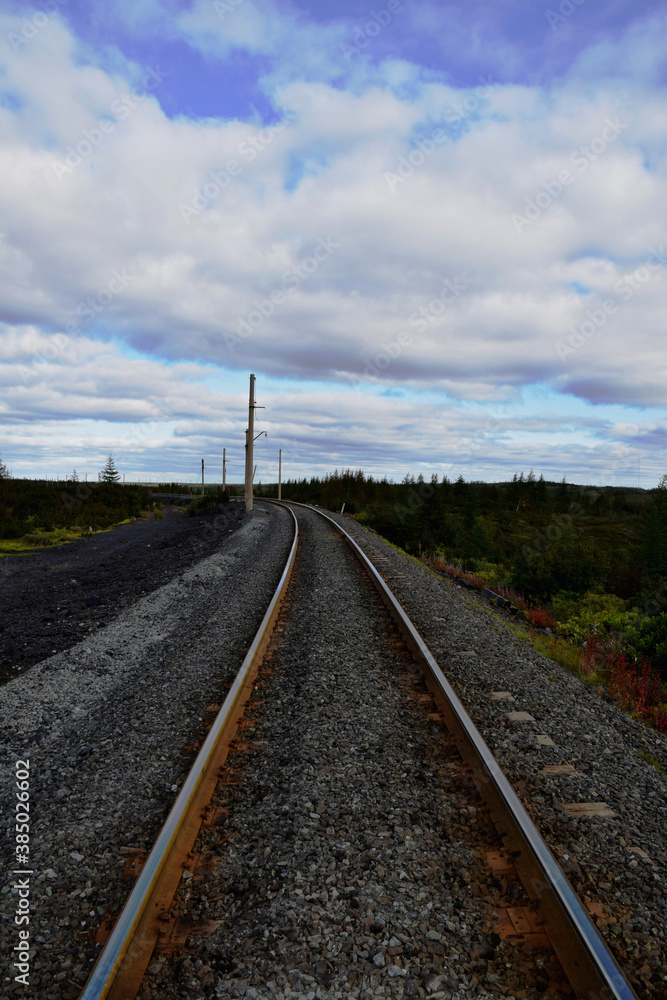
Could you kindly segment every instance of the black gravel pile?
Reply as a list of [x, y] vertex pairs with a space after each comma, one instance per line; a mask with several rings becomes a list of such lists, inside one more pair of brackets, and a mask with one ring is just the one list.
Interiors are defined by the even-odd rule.
[[211, 508], [192, 518], [179, 511], [167, 509], [163, 520], [143, 519], [55, 548], [46, 548], [33, 554], [0, 557], [0, 684], [46, 657], [70, 648], [88, 634], [111, 620], [123, 609], [144, 594], [151, 592], [194, 563], [215, 551], [223, 539], [240, 525], [244, 516], [244, 504], [230, 503]]

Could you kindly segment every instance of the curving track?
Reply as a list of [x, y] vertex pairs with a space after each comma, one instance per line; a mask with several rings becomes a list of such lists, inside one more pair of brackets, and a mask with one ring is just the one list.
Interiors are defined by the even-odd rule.
[[[442, 819], [442, 782], [434, 776], [447, 772], [447, 794], [481, 819], [467, 828], [477, 857], [496, 850], [511, 858], [525, 889], [513, 898], [533, 903], [546, 930], [577, 997], [630, 999], [635, 996], [560, 869], [418, 633], [372, 564], [348, 535], [321, 511], [294, 505], [304, 535], [289, 598], [291, 607], [276, 635], [270, 638], [288, 587], [297, 547], [297, 526], [289, 561], [266, 617], [187, 780], [86, 987], [81, 999], [135, 997], [156, 942], [163, 947], [169, 908], [178, 913], [191, 906], [181, 889], [171, 903], [184, 871], [192, 868], [191, 851], [206, 854], [221, 841], [199, 827], [206, 802], [228, 802], [229, 790], [214, 787], [233, 742], [268, 646], [276, 677], [267, 681], [267, 704], [281, 690], [278, 713], [266, 711], [266, 749], [258, 744], [248, 769], [276, 766], [270, 740], [277, 737], [297, 755], [304, 742], [320, 748], [329, 744], [328, 768], [343, 778], [365, 772], [362, 758], [386, 757], [390, 769], [399, 747], [420, 746], [431, 755], [430, 788], [401, 789], [403, 816], [423, 816], [414, 825], [425, 841], [415, 858], [435, 881], [438, 867], [457, 865], [445, 848], [428, 837]], [[352, 942], [357, 907], [346, 905], [363, 895], [351, 880], [358, 830], [386, 826], [375, 787], [384, 785], [375, 765], [362, 780], [362, 793], [353, 809], [348, 790], [313, 776], [304, 764], [290, 769], [283, 754], [278, 775], [289, 770], [291, 781], [285, 788], [264, 785], [263, 803], [239, 801], [240, 814], [254, 807], [277, 819], [285, 793], [306, 792], [311, 818], [330, 815], [331, 860], [326, 885], [333, 885], [346, 915], [337, 915], [318, 964], [316, 945], [298, 929], [298, 868], [290, 880], [289, 861], [278, 857], [283, 842], [267, 835], [262, 871], [272, 864], [274, 891], [254, 903], [258, 924], [279, 942], [282, 929], [324, 985], [335, 983], [336, 954], [340, 978], [353, 966], [359, 970], [359, 987], [371, 988], [384, 973], [409, 996], [410, 969], [420, 969], [419, 940], [389, 936], [390, 945], [374, 954]], [[209, 951], [231, 954], [244, 943], [235, 935], [235, 892], [219, 894], [204, 887], [216, 880], [229, 890], [229, 872], [256, 862], [240, 847], [223, 855], [219, 874], [198, 884], [197, 909], [213, 912], [220, 926], [211, 928]], [[441, 915], [432, 910], [432, 923], [447, 925], [454, 937], [488, 932], [488, 912], [456, 925], [446, 916], [451, 906], [444, 905]], [[368, 856], [363, 874], [375, 868], [377, 879], [388, 883], [368, 912], [389, 904], [395, 891], [387, 866]], [[276, 966], [260, 955], [251, 965], [255, 977], [276, 977]], [[467, 766], [458, 786], [450, 771], [454, 743]], [[306, 844], [305, 857], [313, 836], [307, 821], [292, 839]], [[409, 869], [408, 849], [401, 856], [406, 881], [414, 886], [421, 876]], [[188, 996], [165, 982], [154, 985], [158, 996]], [[540, 989], [555, 997], [559, 985], [558, 970]], [[373, 583], [400, 633], [400, 639], [367, 583]], [[396, 797], [395, 780], [388, 780], [380, 803]], [[307, 729], [293, 747], [292, 731], [301, 720]], [[471, 803], [470, 775], [484, 803]], [[367, 750], [358, 761], [358, 747], [349, 744], [354, 733]], [[398, 716], [401, 733], [388, 732], [387, 726]], [[332, 746], [332, 727], [341, 734], [340, 747]], [[440, 944], [428, 951], [437, 967]], [[297, 961], [285, 944], [286, 966]], [[389, 926], [387, 919], [377, 915], [375, 926]], [[423, 943], [444, 939], [438, 930]], [[483, 815], [487, 809], [495, 827], [494, 832]], [[340, 552], [343, 537], [352, 552]], [[417, 701], [430, 708], [430, 721]], [[318, 888], [332, 902], [325, 885]], [[415, 676], [417, 666], [426, 688]], [[359, 697], [359, 683], [368, 691]], [[368, 676], [359, 675], [364, 663]]]

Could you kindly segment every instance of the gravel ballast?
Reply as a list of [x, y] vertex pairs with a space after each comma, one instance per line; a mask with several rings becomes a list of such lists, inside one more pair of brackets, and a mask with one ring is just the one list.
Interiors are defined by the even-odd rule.
[[[348, 517], [330, 515], [347, 530], [376, 565], [416, 625], [505, 772], [582, 900], [602, 904], [604, 915], [597, 918], [601, 933], [641, 998], [664, 998], [667, 981], [667, 888], [667, 739], [624, 713], [597, 690], [535, 651], [481, 598], [436, 575]], [[611, 818], [574, 818], [563, 808], [563, 804], [606, 802], [615, 815]], [[547, 775], [540, 772], [547, 765], [573, 764], [577, 775]], [[511, 721], [511, 712], [527, 712], [535, 721]], [[508, 692], [515, 701], [491, 699], [491, 692]], [[537, 735], [548, 737], [554, 745], [541, 745]]]
[[240, 749], [228, 762], [231, 783], [220, 786], [215, 803], [230, 810], [221, 829], [202, 832], [194, 852], [217, 856], [220, 866], [203, 880], [185, 875], [173, 909], [198, 921], [220, 921], [214, 932], [190, 939], [191, 954], [174, 959], [155, 956], [141, 994], [143, 998], [247, 997], [251, 1000], [311, 1000], [315, 998], [418, 997], [453, 998], [555, 996], [562, 985], [562, 973], [552, 954], [542, 950], [527, 958], [492, 932], [493, 902], [521, 906], [525, 895], [519, 883], [495, 877], [485, 863], [484, 852], [500, 846], [473, 784], [412, 661], [375, 590], [362, 578], [358, 562], [336, 532], [314, 513], [300, 510], [301, 549], [279, 629], [266, 662], [272, 673], [262, 681]]
[[[267, 507], [244, 521], [215, 551], [118, 615], [117, 619], [68, 650], [31, 667], [0, 689], [2, 755], [6, 763], [2, 794], [4, 816], [13, 815], [15, 804], [13, 781], [14, 760], [30, 758], [30, 861], [34, 874], [30, 877], [31, 995], [43, 998], [77, 997], [97, 952], [93, 933], [108, 911], [118, 913], [132, 883], [123, 876], [124, 848], [149, 849], [195, 756], [187, 748], [206, 714], [206, 706], [223, 697], [259, 625], [283, 568], [292, 539], [291, 519], [283, 510]], [[14, 916], [19, 897], [10, 877], [2, 887], [1, 899], [3, 956], [10, 956], [18, 939]], [[25, 987], [14, 981], [6, 960], [0, 996], [25, 996]], [[14, 832], [8, 821], [4, 841], [5, 870], [13, 866]]]

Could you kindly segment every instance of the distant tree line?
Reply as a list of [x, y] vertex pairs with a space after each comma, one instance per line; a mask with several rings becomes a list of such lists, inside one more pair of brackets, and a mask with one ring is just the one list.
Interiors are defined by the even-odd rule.
[[0, 480], [0, 539], [19, 539], [36, 531], [51, 532], [59, 528], [90, 527], [94, 529], [105, 528], [133, 516], [138, 517], [151, 503], [147, 488], [138, 486], [127, 486], [114, 482], [83, 483], [77, 482], [56, 482], [7, 478]]
[[400, 484], [348, 469], [321, 477], [286, 481], [282, 496], [302, 502], [313, 502], [332, 510], [344, 509], [411, 554], [437, 553], [473, 572], [488, 566], [495, 567], [496, 575], [532, 598], [544, 600], [561, 590], [582, 594], [597, 587], [626, 599], [640, 594], [653, 576], [667, 573], [667, 476], [653, 492], [616, 487], [582, 487], [562, 482], [548, 481], [532, 472], [515, 474], [512, 481], [503, 483], [466, 482], [461, 475], [456, 479], [407, 475]]
[[286, 481], [282, 496], [337, 511], [345, 504], [345, 511], [409, 553], [434, 557], [483, 578], [491, 586], [508, 588], [531, 603], [549, 609], [558, 621], [580, 621], [582, 613], [594, 633], [598, 621], [601, 633], [625, 635], [636, 655], [647, 657], [667, 681], [667, 475], [653, 491], [616, 487], [583, 487], [522, 473], [503, 483], [465, 482], [461, 475], [455, 480], [406, 476], [400, 484], [348, 469], [318, 478]]

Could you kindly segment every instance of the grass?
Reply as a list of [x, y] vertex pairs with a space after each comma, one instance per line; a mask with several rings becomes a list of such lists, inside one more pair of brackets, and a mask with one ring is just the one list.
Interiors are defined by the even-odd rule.
[[127, 518], [110, 526], [89, 532], [87, 527], [75, 526], [71, 528], [57, 528], [52, 531], [37, 531], [29, 533], [18, 539], [0, 539], [0, 558], [12, 556], [29, 555], [44, 549], [55, 548], [94, 534], [106, 533], [123, 524], [131, 523], [132, 518]]
[[662, 764], [648, 751], [640, 747], [636, 752], [645, 762], [660, 772], [664, 774], [665, 770]]
[[524, 642], [531, 642], [531, 637], [529, 632], [525, 629], [511, 622], [506, 621], [502, 623], [509, 629], [515, 637]]
[[0, 539], [0, 549], [3, 555], [22, 554], [29, 554], [27, 553], [36, 551], [35, 545], [29, 545], [23, 538], [19, 539], [4, 540]]
[[382, 536], [378, 536], [393, 549], [422, 568], [434, 576], [440, 578], [440, 576], [428, 563], [424, 561], [424, 557], [415, 556], [407, 552], [406, 551]]
[[561, 639], [555, 637], [536, 634], [531, 630], [530, 640], [536, 650], [546, 657], [553, 660], [565, 669], [574, 674], [581, 677], [581, 659], [580, 650], [575, 646]]
[[65, 544], [78, 539], [84, 534], [88, 534], [87, 529], [76, 526], [72, 528], [57, 528], [52, 531], [38, 530], [25, 534], [22, 540], [28, 545], [33, 547], [53, 547], [58, 545]]

